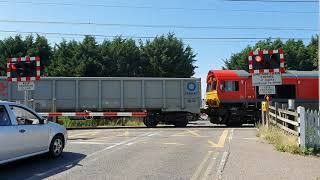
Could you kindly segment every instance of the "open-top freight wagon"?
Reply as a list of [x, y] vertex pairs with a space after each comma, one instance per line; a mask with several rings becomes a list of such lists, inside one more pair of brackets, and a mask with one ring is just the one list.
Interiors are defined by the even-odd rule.
[[[162, 78], [126, 77], [42, 77], [40, 81], [35, 81], [35, 90], [27, 92], [30, 105], [34, 107], [36, 111], [41, 112], [134, 112], [145, 112], [146, 116], [144, 120], [145, 125], [149, 127], [154, 127], [160, 122], [177, 126], [186, 126], [189, 120], [196, 118], [200, 112], [201, 100], [201, 80], [197, 78]], [[24, 98], [24, 92], [17, 89], [17, 82], [8, 82], [4, 77], [0, 79], [0, 99], [8, 101], [18, 101], [23, 102]]]

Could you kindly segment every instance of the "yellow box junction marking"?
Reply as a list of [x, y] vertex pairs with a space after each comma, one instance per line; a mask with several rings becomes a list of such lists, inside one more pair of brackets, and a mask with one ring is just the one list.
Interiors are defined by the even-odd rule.
[[209, 146], [210, 147], [220, 148], [224, 147], [225, 142], [228, 135], [228, 130], [224, 130], [221, 135], [219, 139], [219, 142], [217, 144], [210, 140], [208, 140]]
[[207, 136], [202, 136], [196, 132], [198, 132], [198, 130], [192, 130], [194, 131], [190, 130], [186, 129], [188, 130], [186, 130], [183, 132], [178, 133], [171, 136], [187, 136], [191, 135], [191, 137], [205, 137]]
[[128, 137], [130, 134], [131, 133], [127, 130], [126, 130], [122, 133], [115, 136], [120, 137]]
[[68, 138], [76, 138], [81, 137], [86, 135], [87, 136], [93, 136], [101, 132], [98, 131], [94, 131], [92, 132], [85, 132], [76, 134], [72, 134], [68, 135]]

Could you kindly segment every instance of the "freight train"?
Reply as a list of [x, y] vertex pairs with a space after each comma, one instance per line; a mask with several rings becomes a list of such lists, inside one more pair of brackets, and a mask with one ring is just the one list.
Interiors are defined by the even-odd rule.
[[[35, 90], [27, 92], [29, 99], [29, 105], [39, 112], [54, 112], [52, 116], [60, 116], [64, 112], [80, 112], [83, 116], [84, 112], [105, 112], [100, 114], [108, 116], [119, 114], [127, 116], [131, 112], [144, 112], [144, 122], [147, 127], [154, 127], [160, 122], [167, 124], [172, 124], [178, 127], [183, 127], [187, 125], [189, 121], [196, 120], [200, 113], [201, 101], [201, 80], [198, 78], [147, 78], [143, 77], [139, 78], [117, 77], [42, 77], [40, 81], [34, 81], [35, 85]], [[252, 79], [251, 74], [243, 70], [212, 70], [208, 72], [207, 83], [206, 100], [207, 108], [203, 110], [210, 118], [211, 123], [217, 124], [238, 125], [245, 123], [254, 123], [259, 120], [260, 110], [260, 104], [264, 97], [258, 93], [259, 88], [252, 85]], [[319, 106], [319, 76], [317, 71], [290, 71], [282, 74], [282, 80], [283, 84], [276, 86], [276, 95], [271, 95], [272, 101], [283, 102], [287, 102], [288, 99], [295, 99], [296, 103], [306, 106]], [[18, 91], [17, 82], [9, 82], [3, 76], [0, 80], [0, 99], [8, 101], [19, 101], [22, 103], [24, 99], [24, 95], [23, 91]]]
[[[41, 77], [40, 81], [34, 81], [35, 85], [35, 89], [31, 91], [27, 91], [29, 106], [34, 108], [38, 112], [44, 112], [50, 116], [62, 116], [67, 115], [84, 116], [92, 114], [101, 114], [101, 116], [136, 116], [140, 115], [144, 117], [144, 122], [147, 127], [154, 127], [160, 122], [168, 124], [172, 124], [179, 127], [183, 127], [187, 125], [189, 121], [195, 119], [200, 112], [201, 100], [201, 82], [200, 78], [158, 78], [136, 77]], [[24, 104], [24, 91], [18, 91], [17, 82], [9, 82], [3, 76], [0, 80], [0, 99], [7, 101], [18, 101]]]
[[[251, 74], [243, 70], [209, 70], [207, 77], [206, 100], [207, 108], [203, 111], [209, 116], [211, 123], [215, 124], [238, 125], [245, 123], [254, 123], [258, 121], [260, 115], [259, 111], [261, 103], [265, 96], [263, 95], [259, 95], [259, 86], [253, 86]], [[282, 85], [276, 85], [275, 89], [276, 93], [274, 95], [270, 95], [273, 102], [286, 102], [290, 99], [294, 99], [297, 105], [302, 105], [308, 107], [312, 106], [319, 108], [319, 71], [288, 71], [282, 74]]]

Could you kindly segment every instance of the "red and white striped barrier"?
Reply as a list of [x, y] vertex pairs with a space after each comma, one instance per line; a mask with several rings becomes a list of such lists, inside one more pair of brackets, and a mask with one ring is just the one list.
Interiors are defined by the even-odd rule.
[[85, 117], [89, 116], [96, 117], [143, 117], [147, 116], [147, 112], [50, 112], [48, 113], [38, 113], [39, 115], [47, 117], [56, 117], [60, 116], [71, 117]]
[[[277, 50], [267, 50], [251, 51], [249, 52], [248, 61], [249, 59], [248, 65], [249, 63], [249, 71], [251, 74], [256, 73], [274, 73], [276, 72], [283, 73], [285, 72], [285, 68], [284, 63], [285, 65], [284, 56], [284, 52], [281, 48]], [[274, 69], [262, 69], [254, 70], [253, 67], [253, 56], [256, 55], [270, 54], [269, 55], [275, 54], [278, 53], [279, 53], [280, 59], [280, 68]]]
[[[23, 57], [11, 58], [7, 58], [7, 81], [13, 82], [28, 81], [40, 80], [40, 68], [41, 70], [40, 63], [40, 57], [36, 56], [38, 57]], [[20, 62], [30, 62], [32, 61], [36, 61], [36, 76], [32, 77], [20, 77], [12, 78], [11, 75], [12, 67], [13, 67], [15, 63]]]

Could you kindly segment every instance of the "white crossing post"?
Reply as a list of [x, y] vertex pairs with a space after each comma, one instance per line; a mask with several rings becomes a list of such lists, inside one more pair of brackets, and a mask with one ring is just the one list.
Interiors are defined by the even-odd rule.
[[306, 123], [305, 108], [300, 106], [297, 109], [298, 114], [298, 118], [299, 128], [298, 126], [299, 137], [298, 141], [299, 141], [300, 148], [306, 148]]
[[28, 106], [28, 92], [26, 89], [24, 92], [24, 105], [27, 106]]

